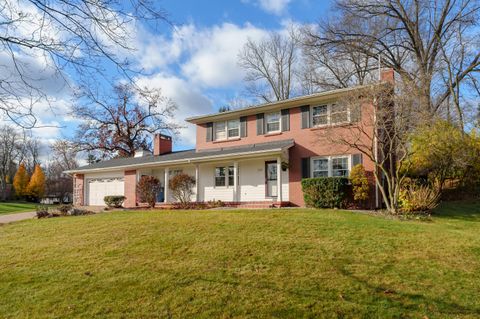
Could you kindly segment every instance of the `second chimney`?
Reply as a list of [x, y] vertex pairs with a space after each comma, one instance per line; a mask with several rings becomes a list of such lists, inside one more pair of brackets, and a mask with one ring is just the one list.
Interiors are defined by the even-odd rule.
[[153, 154], [156, 155], [161, 155], [165, 154], [173, 152], [172, 151], [172, 137], [167, 135], [159, 134], [155, 134], [154, 139], [154, 145]]

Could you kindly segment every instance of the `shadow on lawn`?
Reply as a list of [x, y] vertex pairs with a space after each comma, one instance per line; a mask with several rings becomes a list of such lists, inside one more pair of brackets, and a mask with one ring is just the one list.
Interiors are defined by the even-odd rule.
[[480, 222], [480, 200], [474, 200], [472, 201], [462, 201], [444, 202], [437, 208], [433, 212], [433, 216], [443, 218], [455, 219], [467, 221]]
[[[352, 279], [360, 285], [365, 287], [373, 293], [375, 299], [371, 301], [377, 303], [380, 300], [386, 300], [401, 309], [407, 311], [425, 311], [427, 316], [431, 312], [436, 312], [450, 316], [465, 315], [475, 315], [475, 317], [480, 316], [480, 308], [474, 306], [470, 307], [466, 307], [457, 303], [450, 301], [436, 298], [432, 298], [419, 293], [409, 293], [391, 289], [386, 286], [377, 285], [370, 282], [366, 279], [361, 278], [355, 275], [343, 267], [338, 267], [341, 274]], [[425, 306], [426, 309], [421, 309], [421, 305]]]

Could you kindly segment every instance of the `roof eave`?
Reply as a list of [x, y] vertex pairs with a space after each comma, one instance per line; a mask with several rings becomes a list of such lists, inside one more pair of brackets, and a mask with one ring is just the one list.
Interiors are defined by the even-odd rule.
[[232, 155], [236, 158], [247, 158], [254, 157], [258, 155], [262, 155], [266, 156], [270, 155], [274, 155], [282, 152], [286, 149], [288, 149], [294, 145], [294, 142], [291, 143], [285, 146], [270, 150], [255, 151], [251, 151], [234, 154], [216, 155], [209, 156], [197, 158], [191, 158], [176, 160], [165, 161], [149, 163], [124, 165], [109, 167], [89, 169], [77, 170], [72, 170], [64, 171], [64, 173], [69, 174], [80, 174], [112, 171], [128, 169], [137, 169], [155, 167], [162, 167], [170, 165], [195, 164], [196, 163], [208, 162], [212, 160], [220, 160], [231, 159]]

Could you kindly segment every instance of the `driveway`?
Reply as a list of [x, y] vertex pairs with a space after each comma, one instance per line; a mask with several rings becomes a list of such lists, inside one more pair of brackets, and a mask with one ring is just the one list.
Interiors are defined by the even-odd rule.
[[4, 224], [14, 222], [23, 220], [30, 219], [34, 218], [36, 216], [36, 212], [26, 212], [22, 213], [10, 214], [4, 215], [0, 215], [0, 224]]

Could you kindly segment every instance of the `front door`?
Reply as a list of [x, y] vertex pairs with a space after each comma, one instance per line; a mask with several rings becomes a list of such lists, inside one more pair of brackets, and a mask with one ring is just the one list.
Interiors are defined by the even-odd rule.
[[266, 162], [266, 196], [269, 197], [277, 197], [277, 162]]

